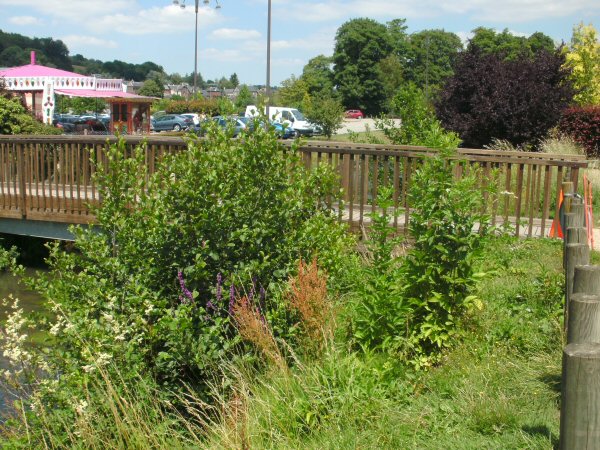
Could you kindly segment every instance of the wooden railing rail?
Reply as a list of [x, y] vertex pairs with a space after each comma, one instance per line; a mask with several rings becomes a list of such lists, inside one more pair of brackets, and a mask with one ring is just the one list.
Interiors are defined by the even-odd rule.
[[[106, 146], [117, 141], [115, 136], [0, 136], [0, 218], [13, 218], [71, 223], [89, 223], [95, 220], [87, 206], [100, 201], [98, 190], [93, 181], [94, 168], [90, 160], [92, 152], [98, 161], [104, 159]], [[569, 179], [577, 186], [580, 169], [588, 166], [584, 156], [556, 155], [522, 152], [502, 152], [474, 149], [459, 149], [455, 158], [465, 162], [456, 166], [456, 177], [476, 165], [482, 168], [479, 173], [481, 186], [493, 185], [497, 188], [494, 194], [486, 196], [486, 211], [495, 225], [514, 225], [516, 235], [544, 235], [553, 217], [557, 214], [556, 193], [562, 182]], [[377, 195], [382, 186], [392, 186], [395, 209], [394, 226], [406, 230], [410, 219], [410, 187], [412, 175], [423, 159], [435, 154], [436, 150], [422, 147], [311, 141], [300, 144], [299, 149], [307, 169], [322, 164], [329, 164], [338, 172], [344, 198], [341, 204], [333, 203], [339, 217], [356, 228], [369, 223], [371, 212], [378, 210]], [[187, 149], [187, 141], [179, 137], [153, 135], [124, 137], [128, 150], [146, 141], [148, 170], [152, 173], [159, 158], [166, 153], [181, 151]]]

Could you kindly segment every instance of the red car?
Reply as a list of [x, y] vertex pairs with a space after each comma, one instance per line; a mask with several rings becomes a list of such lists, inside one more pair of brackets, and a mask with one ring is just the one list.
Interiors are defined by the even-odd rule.
[[362, 119], [364, 116], [361, 110], [355, 109], [353, 110], [347, 110], [345, 113], [345, 117], [347, 118], [358, 119]]

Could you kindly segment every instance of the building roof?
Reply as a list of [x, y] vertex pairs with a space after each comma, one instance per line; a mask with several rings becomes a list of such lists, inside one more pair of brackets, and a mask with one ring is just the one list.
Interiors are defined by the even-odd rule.
[[28, 64], [26, 65], [0, 70], [0, 77], [86, 77], [85, 75], [40, 65], [36, 64]]
[[145, 100], [150, 102], [154, 100], [154, 97], [150, 97], [142, 96], [126, 92], [118, 91], [99, 91], [91, 89], [89, 90], [85, 90], [79, 89], [75, 90], [59, 89], [55, 89], [55, 93], [72, 97], [106, 98], [106, 99], [113, 98], [135, 99], [140, 101]]

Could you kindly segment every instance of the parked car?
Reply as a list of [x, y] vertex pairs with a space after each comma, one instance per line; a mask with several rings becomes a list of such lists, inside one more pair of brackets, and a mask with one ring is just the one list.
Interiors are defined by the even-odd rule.
[[[295, 131], [291, 126], [287, 126], [283, 124], [278, 122], [270, 121], [271, 126], [275, 129], [276, 134], [283, 139], [293, 138], [295, 135]], [[255, 123], [259, 123], [260, 127], [264, 124], [257, 119], [251, 119], [247, 117], [238, 117], [238, 120], [242, 121], [248, 129], [254, 129]]]
[[351, 110], [347, 110], [345, 113], [345, 118], [357, 119], [361, 119], [365, 117], [364, 116], [361, 110], [357, 109], [353, 109]]
[[240, 118], [236, 117], [215, 116], [210, 118], [209, 118], [195, 127], [195, 131], [199, 134], [204, 134], [209, 123], [214, 123], [218, 126], [224, 129], [231, 130], [233, 137], [237, 137], [246, 127], [246, 125]]
[[88, 134], [105, 135], [109, 134], [108, 132], [108, 128], [103, 121], [95, 118], [80, 118], [72, 124], [74, 128], [72, 132], [74, 134]]
[[[292, 128], [296, 137], [305, 136], [312, 136], [315, 132], [315, 125], [309, 122], [303, 114], [296, 108], [276, 106], [269, 106], [269, 119], [279, 123], [284, 124]], [[251, 118], [259, 115], [259, 111], [255, 105], [250, 105], [246, 107], [245, 116]], [[266, 108], [263, 110], [266, 115]]]
[[62, 129], [65, 133], [74, 132], [74, 123], [81, 118], [75, 115], [59, 114], [61, 115], [55, 115], [53, 119], [53, 126]]
[[182, 113], [184, 114], [179, 114], [184, 117], [192, 118], [193, 121], [195, 126], [196, 126], [200, 124], [200, 118], [199, 114], [195, 113]]
[[180, 115], [172, 114], [166, 114], [155, 118], [151, 119], [151, 123], [153, 131], [178, 131], [185, 130], [189, 128], [194, 126], [193, 119], [188, 117], [184, 117]]

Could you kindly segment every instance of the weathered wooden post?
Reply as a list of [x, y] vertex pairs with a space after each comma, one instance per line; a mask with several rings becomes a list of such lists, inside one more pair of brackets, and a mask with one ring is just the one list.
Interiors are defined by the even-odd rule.
[[596, 265], [584, 265], [580, 266], [576, 266], [574, 270], [573, 289], [573, 294], [580, 293], [595, 295], [600, 295], [600, 266]]
[[565, 214], [571, 212], [571, 207], [574, 189], [573, 182], [562, 182], [563, 202], [563, 210]]
[[569, 306], [567, 340], [567, 344], [594, 343], [600, 344], [600, 295], [593, 295], [581, 293], [571, 295]]
[[573, 284], [575, 268], [577, 266], [583, 266], [589, 264], [589, 247], [585, 244], [567, 244], [565, 250], [565, 296], [564, 323], [565, 331], [568, 331], [568, 326], [569, 322], [568, 318], [569, 310], [569, 303], [571, 295], [573, 291]]
[[566, 242], [569, 243], [583, 243], [583, 244], [587, 243], [587, 229], [583, 227], [573, 227], [567, 228], [566, 237]]
[[566, 224], [566, 228], [573, 227], [585, 227], [585, 213], [584, 206], [580, 198], [576, 197], [572, 200], [570, 213], [574, 215], [574, 221], [570, 224]]
[[[571, 211], [564, 214], [564, 226], [565, 224], [564, 237], [563, 266], [566, 269], [566, 259], [567, 255], [566, 246], [572, 243], [587, 243], [587, 231], [584, 227], [585, 220], [584, 219], [584, 211], [583, 204], [581, 204], [581, 199], [575, 197], [571, 197], [571, 203], [569, 207]], [[569, 231], [573, 229], [577, 229], [580, 231]], [[582, 231], [578, 229], [584, 229]]]
[[583, 344], [570, 344], [566, 346], [563, 352], [562, 383], [562, 395], [560, 425], [560, 450], [600, 450], [600, 344], [585, 343]]

